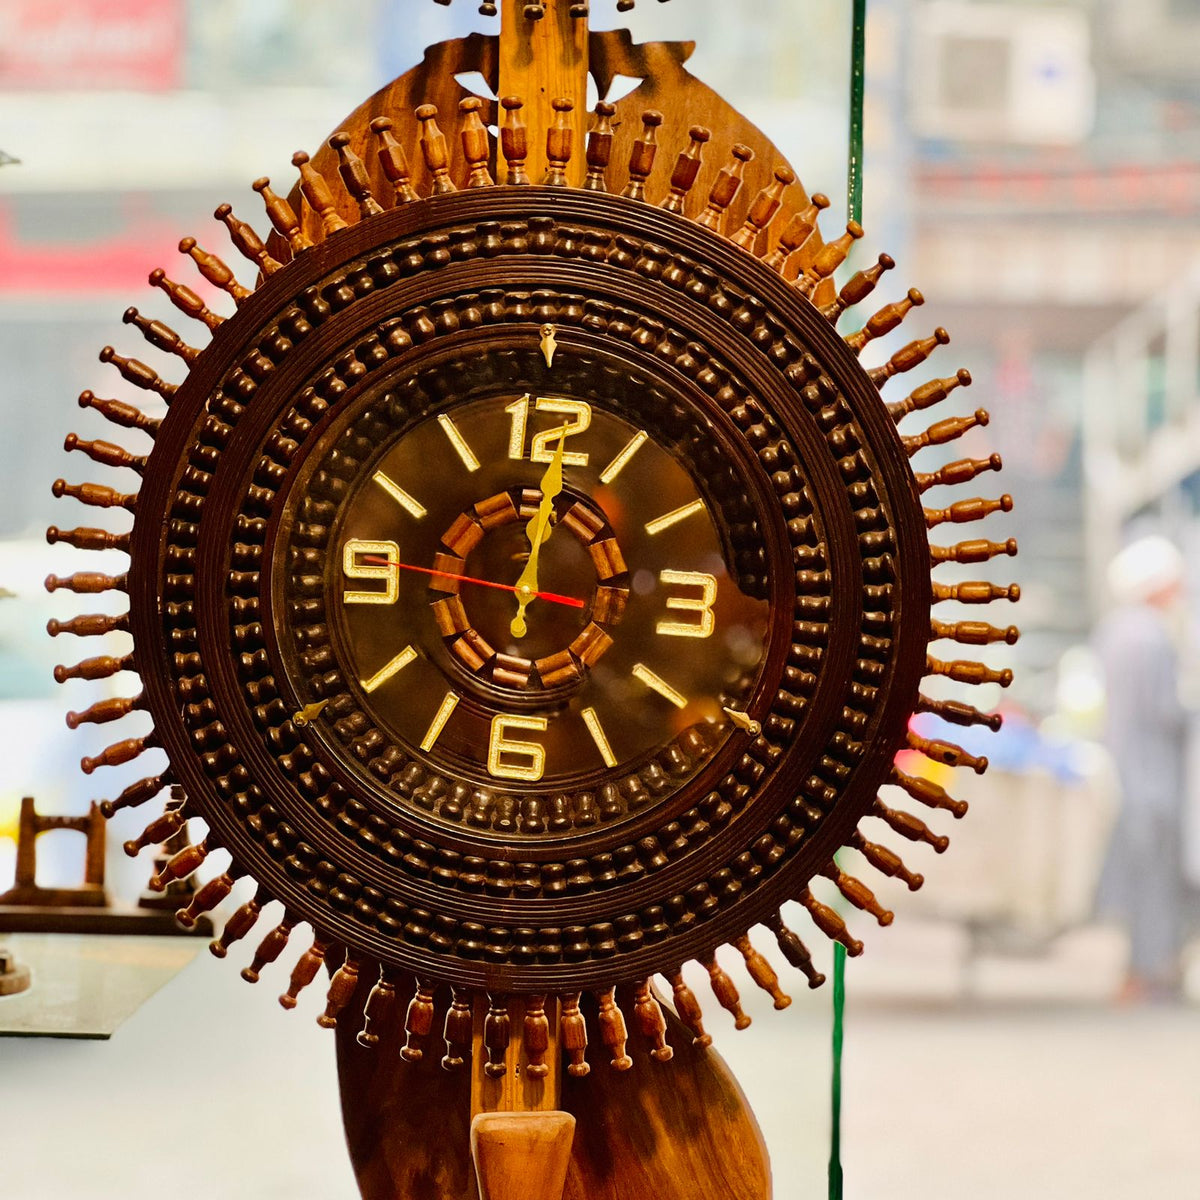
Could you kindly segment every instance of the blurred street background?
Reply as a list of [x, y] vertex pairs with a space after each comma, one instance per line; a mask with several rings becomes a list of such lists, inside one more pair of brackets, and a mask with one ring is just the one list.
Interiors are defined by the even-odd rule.
[[[997, 560], [989, 576], [1022, 586], [1022, 603], [988, 618], [1022, 626], [1020, 643], [982, 651], [991, 666], [1014, 668], [1013, 686], [931, 691], [1005, 713], [1005, 729], [966, 740], [993, 768], [955, 788], [972, 806], [966, 821], [928, 820], [953, 842], [945, 856], [906, 846], [905, 859], [928, 880], [917, 894], [877, 889], [898, 917], [886, 931], [849, 918], [868, 951], [849, 965], [844, 1147], [847, 1196], [863, 1200], [1200, 1196], [1200, 519], [1200, 0], [869, 0], [864, 239], [851, 271], [886, 249], [897, 260], [879, 303], [919, 286], [927, 300], [896, 339], [870, 348], [865, 363], [882, 363], [897, 345], [944, 324], [954, 340], [929, 363], [938, 376], [968, 367], [975, 384], [945, 407], [993, 414], [946, 458], [1002, 452], [1004, 475], [980, 479], [980, 495], [1013, 494], [1015, 511], [988, 518], [982, 536], [1020, 540], [1020, 558]], [[65, 431], [107, 436], [74, 399], [87, 386], [144, 405], [145, 394], [113, 387], [95, 352], [121, 336], [126, 305], [172, 319], [145, 281], [152, 266], [174, 267], [180, 235], [208, 231], [221, 200], [262, 226], [249, 182], [260, 174], [290, 182], [292, 151], [314, 148], [358, 102], [420, 59], [426, 44], [495, 26], [468, 0], [153, 0], [0, 0], [0, 836], [0, 892], [10, 883], [19, 797], [33, 793], [42, 812], [78, 813], [124, 786], [118, 769], [96, 790], [75, 764], [111, 741], [103, 728], [67, 733], [61, 714], [99, 698], [104, 684], [54, 685], [50, 671], [70, 653], [43, 634], [46, 619], [82, 611], [74, 597], [45, 594], [42, 579], [80, 569], [73, 550], [45, 543], [55, 477], [84, 478], [61, 450]], [[290, 1019], [203, 954], [107, 1044], [0, 1041], [0, 1197], [160, 1198], [170, 1181], [199, 1196], [337, 1198], [355, 1195], [342, 1150], [332, 1046], [305, 1005]], [[850, 0], [676, 0], [617, 15], [614, 0], [591, 0], [593, 27], [630, 26], [637, 40], [696, 40], [688, 67], [764, 128], [789, 157], [805, 186], [833, 198], [826, 234], [845, 222]], [[828, 1145], [829, 999], [827, 988], [718, 1041], [757, 1111], [772, 1153], [778, 1200], [821, 1196]], [[1132, 886], [1114, 888], [1124, 849], [1141, 827], [1138, 771], [1116, 753], [1104, 719], [1116, 702], [1102, 644], [1118, 601], [1154, 607], [1178, 697], [1180, 781], [1168, 798], [1165, 832], [1143, 850]], [[1125, 920], [1154, 880], [1164, 879], [1172, 970], [1139, 976]], [[1151, 535], [1179, 551], [1168, 604], [1154, 588], [1113, 593], [1113, 557]], [[135, 812], [110, 827], [110, 887], [132, 900], [146, 879], [119, 851], [141, 828]], [[73, 883], [79, 856], [46, 841], [41, 883]]]

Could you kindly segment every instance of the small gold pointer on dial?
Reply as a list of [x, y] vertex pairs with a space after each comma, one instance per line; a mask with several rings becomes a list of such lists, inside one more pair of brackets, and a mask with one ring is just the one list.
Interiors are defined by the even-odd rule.
[[734, 725], [753, 736], [757, 736], [761, 731], [761, 724], [746, 713], [726, 706], [722, 709], [730, 718]]
[[548, 539], [552, 531], [550, 524], [554, 509], [553, 502], [563, 489], [563, 474], [562, 469], [567, 425], [561, 428], [558, 447], [540, 484], [542, 496], [537, 515], [526, 525], [531, 551], [525, 567], [516, 585], [518, 610], [510, 625], [510, 632], [514, 638], [523, 638], [527, 632], [525, 610], [538, 593], [538, 564], [541, 545]]
[[330, 702], [329, 698], [308, 704], [292, 716], [292, 723], [296, 726], [302, 728], [310, 724]]
[[552, 368], [555, 354], [557, 349], [556, 334], [556, 328], [552, 323], [543, 324], [540, 331], [541, 343], [541, 350], [548, 368]]

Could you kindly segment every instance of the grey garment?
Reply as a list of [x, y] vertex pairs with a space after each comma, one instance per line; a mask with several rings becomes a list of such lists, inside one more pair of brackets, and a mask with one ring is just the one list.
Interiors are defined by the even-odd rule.
[[1182, 886], [1180, 846], [1185, 785], [1184, 770], [1188, 713], [1178, 698], [1177, 656], [1162, 614], [1147, 606], [1132, 606], [1115, 611], [1098, 630], [1097, 649], [1105, 675], [1107, 700], [1105, 740], [1114, 761], [1122, 792], [1121, 806], [1100, 885], [1100, 906], [1125, 918], [1131, 935], [1130, 971], [1147, 978], [1168, 981], [1176, 969], [1180, 941]]

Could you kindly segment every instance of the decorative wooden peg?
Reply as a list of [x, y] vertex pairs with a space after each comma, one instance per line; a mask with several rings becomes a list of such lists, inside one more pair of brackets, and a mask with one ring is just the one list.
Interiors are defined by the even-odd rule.
[[200, 247], [194, 237], [188, 236], [180, 240], [178, 247], [180, 252], [191, 257], [203, 277], [214, 286], [224, 291], [239, 305], [252, 294], [252, 290], [246, 288], [238, 282], [232, 270], [216, 255], [206, 251]]
[[673, 1050], [666, 1042], [667, 1023], [661, 1007], [651, 991], [651, 982], [647, 979], [636, 984], [634, 992], [634, 1014], [639, 1034], [652, 1043], [651, 1056], [655, 1061], [665, 1063], [673, 1058]]
[[[135, 669], [132, 653], [119, 658], [111, 656], [99, 656], [86, 659], [72, 667], [61, 665], [55, 667], [53, 674], [56, 681], [61, 684], [70, 679], [82, 679], [91, 681], [108, 678], [122, 671]], [[110, 577], [101, 576], [96, 578], [106, 579]], [[56, 590], [47, 585], [50, 591]]]
[[104, 346], [98, 356], [101, 363], [114, 365], [127, 381], [142, 389], [155, 392], [169, 404], [175, 393], [176, 387], [160, 378], [154, 370], [141, 361], [118, 354], [112, 346]]
[[139, 837], [124, 842], [123, 847], [125, 854], [130, 857], [136, 857], [142, 849], [148, 846], [155, 846], [166, 841], [185, 826], [187, 818], [182, 805], [172, 802], [163, 814], [148, 825]]
[[344, 962], [333, 975], [327, 994], [325, 1011], [316, 1020], [322, 1028], [333, 1028], [337, 1026], [339, 1013], [348, 1005], [357, 990], [360, 967], [360, 960], [354, 957], [347, 950]]
[[662, 113], [656, 110], [646, 110], [642, 116], [643, 133], [641, 137], [634, 142], [630, 157], [628, 171], [628, 181], [621, 195], [629, 198], [641, 200], [645, 200], [645, 184], [653, 170], [657, 152], [657, 132], [664, 119]]
[[921, 434], [901, 439], [907, 454], [911, 457], [920, 450], [929, 446], [942, 445], [959, 438], [975, 427], [983, 427], [989, 424], [990, 418], [988, 411], [980, 408], [971, 416], [963, 418], [948, 418], [931, 426]]
[[1018, 544], [1015, 538], [1002, 542], [995, 542], [984, 539], [974, 539], [946, 547], [930, 545], [931, 563], [935, 565], [945, 562], [952, 562], [962, 564], [971, 564], [983, 562], [998, 556], [1016, 556], [1018, 552]]
[[936, 700], [920, 695], [916, 711], [931, 713], [950, 723], [965, 727], [983, 725], [996, 733], [1003, 725], [1002, 714], [994, 713], [986, 714], [975, 707], [960, 701], [946, 700]]
[[324, 962], [325, 956], [329, 948], [329, 942], [321, 934], [317, 933], [311, 946], [305, 950], [293, 968], [287, 990], [279, 998], [280, 1005], [286, 1010], [293, 1010], [297, 1005], [299, 993], [312, 983]]
[[924, 822], [914, 815], [901, 810], [893, 810], [877, 798], [872, 807], [871, 814], [883, 820], [894, 832], [910, 841], [930, 845], [938, 854], [943, 853], [949, 847], [949, 838], [941, 835], [935, 835]]
[[693, 126], [689, 131], [689, 145], [679, 154], [670, 182], [670, 192], [661, 205], [665, 210], [683, 214], [689, 193], [695, 183], [702, 165], [703, 146], [711, 139], [711, 131], [701, 126]]
[[708, 973], [713, 992], [721, 1006], [733, 1015], [736, 1029], [740, 1031], [748, 1027], [753, 1020], [742, 1010], [739, 993], [731, 978], [721, 967], [717, 961], [714, 953], [710, 953], [705, 957], [697, 959]]
[[971, 481], [984, 471], [1001, 471], [1003, 464], [1001, 456], [996, 452], [986, 458], [959, 460], [948, 464], [933, 473], [915, 473], [914, 477], [919, 491], [923, 492], [935, 486], [955, 486]]
[[919, 387], [905, 400], [889, 404], [888, 410], [894, 421], [898, 423], [906, 416], [915, 411], [923, 410], [944, 401], [952, 391], [959, 387], [971, 386], [972, 380], [971, 373], [962, 367], [954, 377], [932, 380]]
[[134, 406], [121, 401], [99, 398], [89, 389], [85, 389], [78, 397], [79, 407], [96, 411], [106, 419], [121, 427], [139, 429], [154, 438], [162, 422], [158, 419], [150, 417]]
[[220, 936], [210, 943], [209, 949], [213, 956], [222, 959], [226, 957], [230, 946], [244, 938], [256, 923], [264, 906], [270, 902], [271, 898], [264, 888], [259, 887], [252, 898], [239, 907], [228, 920]]
[[506, 996], [488, 992], [488, 1009], [484, 1019], [483, 1044], [489, 1060], [484, 1064], [485, 1075], [491, 1079], [501, 1078], [507, 1073], [506, 1054], [510, 1038], [510, 1028], [511, 1024]]
[[567, 1074], [574, 1078], [586, 1077], [590, 1072], [590, 1067], [586, 1060], [586, 1052], [588, 1041], [586, 1022], [580, 1010], [580, 993], [570, 993], [560, 997], [561, 1010], [560, 1015], [560, 1036], [563, 1047], [568, 1057]]
[[88, 614], [80, 615], [65, 621], [50, 619], [46, 625], [47, 633], [54, 638], [64, 633], [82, 637], [101, 636], [115, 631], [127, 632], [129, 627], [129, 617], [127, 613], [118, 615], [102, 614]]
[[166, 352], [176, 355], [190, 365], [199, 354], [199, 350], [185, 343], [177, 333], [163, 322], [144, 317], [136, 307], [130, 306], [123, 314], [122, 321], [127, 324], [134, 324], [149, 343]]
[[100, 811], [104, 817], [110, 818], [118, 812], [123, 810], [137, 807], [158, 795], [169, 782], [169, 777], [165, 774], [141, 779], [125, 788], [115, 800], [100, 802]]
[[223, 323], [224, 318], [212, 312], [198, 295], [191, 289], [169, 279], [161, 268], [156, 268], [148, 275], [148, 282], [164, 292], [176, 308], [187, 315], [203, 322], [209, 330], [214, 331]]
[[775, 934], [779, 948], [790, 965], [799, 970], [805, 975], [810, 989], [819, 988], [825, 981], [825, 975], [816, 969], [810, 952], [798, 936], [783, 922], [781, 914], [777, 912], [766, 918], [765, 922], [768, 928]]
[[693, 1046], [703, 1048], [712, 1044], [712, 1038], [704, 1029], [702, 1008], [694, 993], [683, 979], [681, 970], [677, 969], [666, 973], [666, 977], [672, 988], [674, 1007], [680, 1019], [693, 1035]]
[[916, 891], [923, 885], [924, 877], [920, 874], [909, 871], [899, 856], [888, 848], [868, 840], [857, 829], [851, 836], [849, 844], [863, 854], [871, 866], [886, 876], [901, 879], [907, 886], [910, 891]]
[[973, 581], [950, 585], [934, 582], [932, 586], [934, 603], [952, 601], [967, 604], [984, 604], [999, 600], [1014, 602], [1020, 600], [1021, 590], [1019, 585], [998, 585], [988, 582]]
[[843, 920], [833, 909], [816, 899], [807, 887], [797, 897], [807, 910], [817, 927], [831, 939], [842, 944], [850, 958], [862, 955], [864, 944], [851, 936]]
[[1020, 636], [1020, 631], [1016, 626], [998, 627], [982, 621], [964, 621], [948, 623], [931, 619], [931, 639], [951, 639], [963, 644], [981, 646], [1003, 642], [1009, 645], [1016, 644]]
[[415, 114], [421, 125], [420, 145], [427, 166], [432, 176], [431, 193], [435, 195], [451, 193], [457, 190], [450, 176], [447, 140], [437, 124], [438, 109], [433, 104], [424, 104], [417, 108]]
[[226, 226], [233, 245], [247, 260], [257, 266], [265, 277], [281, 269], [282, 264], [272, 257], [252, 226], [236, 217], [228, 203], [222, 203], [214, 212], [214, 217]]
[[757, 986], [771, 995], [775, 1010], [781, 1010], [790, 1006], [793, 1000], [780, 989], [778, 976], [766, 959], [753, 945], [746, 934], [734, 941], [733, 945], [743, 956], [749, 974]]
[[213, 910], [228, 897], [242, 872], [231, 866], [223, 873], [209, 880], [196, 891], [187, 906], [176, 911], [175, 920], [183, 927], [189, 929], [194, 928], [200, 916]]
[[588, 134], [586, 151], [587, 173], [583, 186], [586, 191], [608, 192], [607, 177], [615, 134], [612, 119], [616, 112], [615, 105], [601, 100], [595, 108], [596, 122]]
[[385, 176], [392, 185], [396, 205], [417, 201], [420, 197], [411, 185], [411, 170], [403, 147], [392, 134], [393, 120], [387, 117], [377, 117], [371, 121], [370, 128], [378, 140], [378, 157]]
[[886, 305], [871, 316], [863, 328], [843, 338], [844, 342], [857, 354], [871, 341], [882, 337], [898, 327], [911, 310], [924, 304], [923, 294], [917, 288], [911, 288], [903, 300]]
[[[96, 594], [111, 590], [128, 591], [127, 575], [114, 576], [92, 572], [79, 572], [67, 577], [49, 575], [44, 583], [46, 590], [51, 593], [61, 590], [68, 590], [78, 594]], [[60, 668], [56, 668], [55, 678], [59, 679], [58, 672]], [[75, 677], [64, 674], [63, 678]], [[132, 661], [131, 656], [127, 656], [131, 665]], [[129, 669], [124, 666], [116, 669]], [[65, 667], [60, 670], [66, 671]]]
[[[889, 782], [898, 785], [914, 799], [928, 807], [950, 812], [956, 819], [961, 819], [968, 810], [968, 804], [951, 797], [941, 786], [921, 777], [911, 776], [894, 767], [889, 775]], [[941, 743], [953, 760], [948, 765], [959, 765], [957, 748], [948, 743]], [[938, 747], [934, 747], [935, 753], [930, 756], [942, 761], [937, 755]], [[924, 750], [924, 745], [915, 745], [913, 749]]]
[[876, 264], [868, 268], [859, 271], [842, 287], [834, 301], [821, 309], [822, 315], [835, 326], [843, 312], [867, 299], [874, 291], [884, 273], [894, 268], [896, 262], [885, 253], [880, 254]]
[[471, 1052], [472, 1045], [473, 1023], [470, 990], [454, 986], [452, 990], [452, 999], [445, 1018], [443, 1033], [446, 1051], [441, 1061], [442, 1068], [448, 1072], [460, 1069]]
[[1005, 688], [1011, 685], [1013, 675], [1011, 669], [994, 670], [980, 663], [969, 660], [941, 661], [928, 656], [926, 662], [926, 673], [943, 676], [964, 684], [996, 684]]
[[85, 550], [116, 550], [128, 553], [130, 533], [119, 534], [96, 528], [82, 527], [70, 530], [63, 530], [51, 525], [46, 532], [46, 542], [52, 545], [61, 543]]
[[88, 440], [80, 438], [75, 433], [69, 433], [64, 440], [64, 448], [67, 452], [76, 451], [83, 453], [95, 462], [107, 466], [131, 469], [139, 473], [145, 469], [146, 457], [132, 454], [116, 444], [101, 440]]
[[[251, 964], [241, 972], [242, 978], [251, 983], [257, 982], [264, 967], [276, 961], [286, 946], [292, 931], [300, 918], [285, 910], [283, 920], [265, 936], [255, 952]], [[228, 928], [224, 939], [228, 942]]]
[[469, 170], [467, 188], [491, 187], [494, 183], [489, 167], [490, 145], [488, 131], [479, 115], [484, 103], [479, 97], [472, 96], [461, 99], [459, 107], [461, 116], [460, 137], [465, 161]]
[[505, 183], [515, 186], [529, 185], [530, 180], [525, 168], [528, 155], [528, 132], [522, 113], [524, 102], [521, 97], [509, 95], [500, 99], [503, 116], [500, 134], [501, 149], [506, 165]]
[[542, 994], [526, 997], [523, 1025], [523, 1046], [527, 1061], [526, 1073], [533, 1079], [544, 1079], [549, 1073], [550, 1069], [545, 1060], [550, 1040], [550, 1031], [549, 1020], [545, 1011], [546, 995]]
[[396, 978], [394, 969], [384, 964], [380, 964], [378, 978], [367, 998], [364, 1008], [364, 1024], [356, 1036], [357, 1043], [364, 1048], [373, 1049], [378, 1046], [381, 1036], [381, 1029], [390, 1022], [394, 1014], [396, 997]]
[[193, 845], [187, 846], [175, 853], [149, 881], [148, 885], [151, 891], [162, 892], [173, 881], [185, 879], [202, 865], [209, 853], [208, 838]]
[[994, 513], [1012, 511], [1013, 503], [1011, 495], [1005, 494], [1000, 497], [992, 500], [977, 498], [959, 501], [945, 508], [939, 509], [924, 509], [926, 525], [931, 529], [943, 523], [961, 524], [981, 520]]
[[829, 206], [830, 202], [827, 196], [821, 193], [815, 193], [810, 199], [808, 205], [794, 213], [781, 233], [775, 248], [765, 260], [768, 266], [780, 273], [784, 272], [786, 265], [792, 254], [801, 248], [809, 239], [817, 228], [820, 212]]
[[770, 226], [782, 206], [784, 192], [795, 182], [795, 174], [790, 168], [781, 165], [775, 169], [772, 182], [760, 192], [750, 206], [743, 226], [731, 239], [735, 245], [754, 252], [759, 238]]
[[618, 1071], [626, 1071], [632, 1067], [633, 1062], [626, 1052], [627, 1030], [624, 1016], [615, 1001], [613, 987], [596, 992], [599, 1007], [598, 1020], [602, 1042], [608, 1049], [611, 1056], [611, 1067]]
[[384, 212], [383, 208], [374, 197], [366, 167], [361, 158], [352, 150], [350, 133], [339, 131], [329, 139], [328, 144], [337, 154], [339, 162], [338, 171], [347, 193], [355, 202], [363, 219]]
[[312, 247], [313, 243], [303, 231], [299, 218], [286, 200], [278, 195], [271, 189], [269, 178], [261, 177], [253, 182], [252, 188], [261, 195], [264, 203], [266, 214], [276, 232], [287, 241], [294, 256]]
[[299, 171], [301, 192], [311, 209], [320, 217], [325, 237], [348, 227], [348, 223], [338, 214], [332, 193], [325, 179], [312, 167], [309, 156], [305, 151], [297, 151], [292, 157], [292, 163]]
[[864, 232], [859, 222], [851, 220], [847, 225], [845, 233], [835, 240], [825, 244], [815, 255], [811, 264], [795, 283], [802, 295], [811, 297], [823, 280], [833, 275], [846, 259], [854, 242], [862, 237]]
[[719, 233], [723, 231], [728, 209], [739, 193], [743, 184], [745, 167], [755, 156], [750, 147], [739, 143], [731, 147], [732, 162], [721, 170], [711, 190], [707, 206], [696, 220], [698, 224]]
[[883, 365], [868, 370], [868, 375], [874, 385], [881, 389], [888, 379], [911, 370], [925, 362], [931, 353], [939, 346], [949, 344], [951, 335], [943, 328], [939, 326], [930, 337], [914, 340], [894, 353]]
[[895, 913], [882, 907], [870, 889], [858, 879], [843, 872], [832, 860], [820, 873], [833, 881], [841, 893], [852, 905], [874, 917], [880, 926], [885, 927], [893, 923]]
[[[104, 509], [119, 507], [131, 512], [136, 511], [137, 499], [136, 493], [121, 493], [105, 485], [90, 483], [73, 485], [60, 478], [52, 486], [52, 493], [57, 498], [68, 497], [73, 498], [88, 506]], [[74, 632], [62, 623], [61, 628], [67, 632]]]
[[958, 745], [941, 739], [927, 739], [910, 730], [906, 736], [910, 748], [924, 754], [934, 761], [953, 767], [964, 767], [981, 775], [985, 773], [988, 766], [988, 758], [974, 756]]
[[574, 108], [573, 101], [567, 98], [557, 98], [552, 101], [552, 107], [555, 114], [554, 120], [547, 133], [547, 155], [548, 167], [542, 182], [547, 186], [564, 187], [568, 185], [566, 170], [571, 159], [574, 133], [570, 115]]
[[400, 1056], [405, 1062], [414, 1063], [421, 1061], [428, 1039], [432, 1032], [435, 1015], [434, 995], [435, 985], [432, 981], [417, 979], [416, 989], [406, 1009], [405, 1026], [406, 1041], [400, 1052]]

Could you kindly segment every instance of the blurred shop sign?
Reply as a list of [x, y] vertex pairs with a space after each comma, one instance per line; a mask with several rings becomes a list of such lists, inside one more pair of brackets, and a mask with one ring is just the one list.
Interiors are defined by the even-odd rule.
[[178, 85], [182, 71], [185, 25], [184, 0], [4, 0], [0, 5], [0, 90], [43, 89], [93, 90], [98, 89], [167, 90]]
[[1077, 144], [1089, 135], [1094, 117], [1095, 81], [1090, 59], [1090, 32], [1085, 14], [1077, 9], [966, 3], [955, 0], [934, 0], [915, 9], [912, 43], [912, 118], [915, 133], [924, 138], [1043, 144]]

